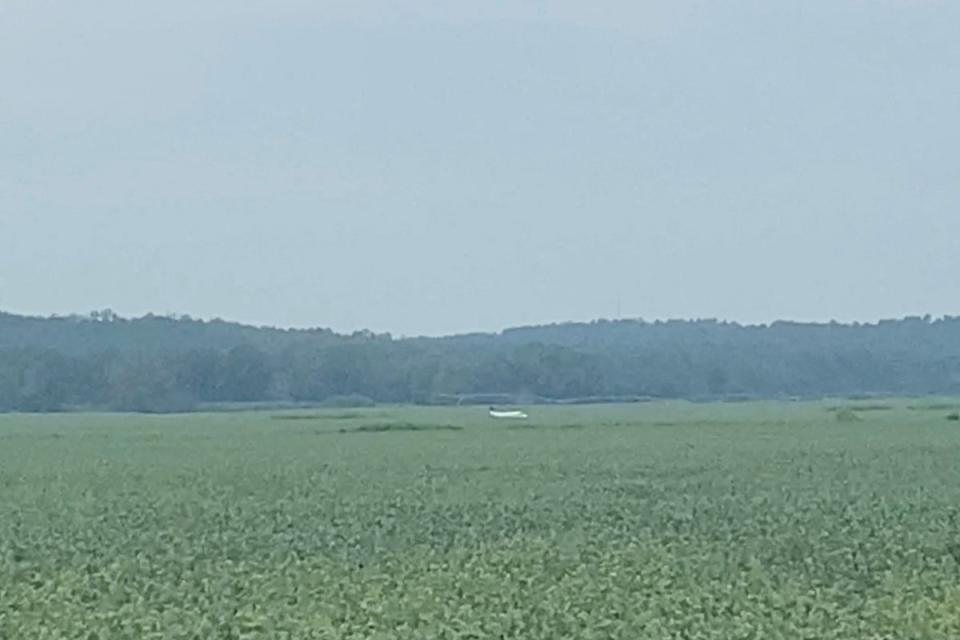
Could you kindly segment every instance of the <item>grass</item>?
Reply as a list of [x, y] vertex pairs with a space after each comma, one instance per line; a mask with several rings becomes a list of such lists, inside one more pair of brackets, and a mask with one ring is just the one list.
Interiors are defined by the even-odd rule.
[[937, 411], [911, 411], [907, 402], [890, 399], [885, 410], [857, 409], [858, 421], [840, 422], [828, 403], [649, 403], [618, 406], [532, 407], [525, 427], [489, 420], [485, 408], [351, 410], [315, 420], [274, 420], [276, 412], [165, 416], [86, 415], [0, 416], [0, 638], [605, 638], [955, 638], [960, 636], [960, 434]]

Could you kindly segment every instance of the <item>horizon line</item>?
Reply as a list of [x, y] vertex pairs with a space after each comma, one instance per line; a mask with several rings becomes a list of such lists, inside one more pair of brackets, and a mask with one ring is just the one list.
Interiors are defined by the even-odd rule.
[[29, 320], [70, 320], [80, 322], [103, 323], [140, 321], [154, 319], [207, 324], [224, 323], [252, 329], [297, 332], [327, 332], [342, 336], [365, 334], [377, 336], [389, 336], [396, 339], [439, 339], [481, 335], [501, 335], [508, 332], [520, 330], [577, 325], [610, 324], [642, 324], [653, 325], [675, 323], [708, 323], [737, 326], [743, 328], [768, 328], [780, 324], [815, 326], [862, 327], [879, 326], [885, 323], [911, 321], [932, 322], [957, 320], [960, 316], [924, 314], [912, 314], [899, 317], [883, 317], [872, 320], [803, 320], [780, 318], [767, 322], [748, 322], [716, 317], [664, 317], [658, 318], [630, 317], [614, 318], [598, 317], [587, 320], [562, 320], [531, 324], [512, 325], [494, 330], [457, 331], [433, 334], [395, 334], [389, 331], [377, 331], [367, 328], [360, 328], [349, 331], [339, 331], [327, 326], [288, 326], [232, 320], [217, 316], [205, 318], [189, 314], [172, 312], [162, 313], [149, 312], [142, 315], [122, 315], [108, 308], [84, 313], [55, 313], [45, 314], [0, 310], [0, 318], [5, 316]]

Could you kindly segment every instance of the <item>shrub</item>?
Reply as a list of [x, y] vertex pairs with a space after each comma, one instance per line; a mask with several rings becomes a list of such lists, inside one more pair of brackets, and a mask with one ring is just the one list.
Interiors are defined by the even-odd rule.
[[853, 422], [857, 422], [861, 421], [860, 416], [851, 409], [845, 408], [836, 412], [836, 417], [837, 421], [847, 423]]

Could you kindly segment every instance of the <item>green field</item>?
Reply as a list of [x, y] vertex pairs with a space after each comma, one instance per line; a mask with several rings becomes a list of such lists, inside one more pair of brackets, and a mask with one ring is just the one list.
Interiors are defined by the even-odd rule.
[[5, 640], [149, 638], [494, 638], [539, 639], [782, 638], [960, 638], [960, 422], [946, 420], [953, 403], [926, 399], [860, 403], [855, 412], [834, 407], [853, 403], [648, 404], [594, 407], [532, 407], [525, 423], [491, 421], [483, 408], [341, 410], [290, 414], [246, 413], [175, 416], [90, 415], [0, 416], [0, 638]]

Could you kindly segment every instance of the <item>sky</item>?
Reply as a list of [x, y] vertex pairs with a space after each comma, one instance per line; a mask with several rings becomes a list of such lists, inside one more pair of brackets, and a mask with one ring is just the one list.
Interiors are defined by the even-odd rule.
[[909, 314], [960, 314], [960, 4], [951, 0], [667, 1], [429, 1], [167, 0], [163, 2], [0, 0], [0, 310], [43, 315], [110, 308], [123, 315], [172, 313], [269, 325], [432, 335], [604, 317], [715, 318], [754, 323], [777, 319], [867, 321]]

